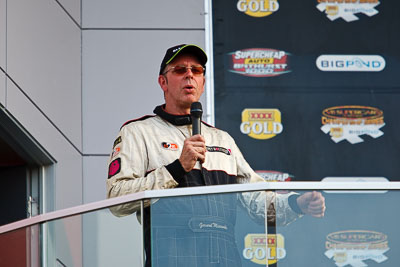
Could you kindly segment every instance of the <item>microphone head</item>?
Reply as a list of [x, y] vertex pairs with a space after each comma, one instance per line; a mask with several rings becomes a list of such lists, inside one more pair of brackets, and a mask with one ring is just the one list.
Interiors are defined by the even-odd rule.
[[195, 102], [191, 104], [191, 108], [190, 112], [191, 116], [195, 117], [196, 118], [201, 118], [203, 112], [201, 103], [199, 102]]

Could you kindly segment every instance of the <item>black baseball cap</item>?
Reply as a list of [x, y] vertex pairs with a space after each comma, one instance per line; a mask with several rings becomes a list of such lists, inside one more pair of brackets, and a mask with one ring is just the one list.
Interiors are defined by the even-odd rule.
[[182, 44], [170, 48], [167, 50], [162, 62], [161, 63], [160, 70], [159, 74], [162, 75], [163, 71], [168, 64], [179, 54], [191, 54], [197, 57], [200, 62], [200, 63], [204, 68], [207, 61], [207, 56], [204, 50], [198, 46], [197, 45], [189, 44]]

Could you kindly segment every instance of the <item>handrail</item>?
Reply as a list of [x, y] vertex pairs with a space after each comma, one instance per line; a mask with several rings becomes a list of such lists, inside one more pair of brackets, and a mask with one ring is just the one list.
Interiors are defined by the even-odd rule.
[[265, 182], [259, 183], [236, 184], [224, 185], [206, 186], [196, 187], [178, 188], [163, 190], [157, 190], [145, 191], [119, 197], [99, 201], [64, 209], [42, 214], [5, 225], [0, 227], [0, 234], [41, 223], [93, 211], [111, 207], [129, 202], [155, 198], [210, 194], [224, 193], [245, 192], [267, 190], [347, 190], [351, 191], [356, 190], [400, 190], [400, 182]]

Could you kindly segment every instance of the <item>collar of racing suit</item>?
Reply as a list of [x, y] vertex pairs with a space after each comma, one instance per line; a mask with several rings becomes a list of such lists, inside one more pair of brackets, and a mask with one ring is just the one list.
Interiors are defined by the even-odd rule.
[[190, 115], [174, 115], [166, 112], [164, 108], [165, 108], [165, 103], [164, 105], [160, 105], [155, 108], [153, 112], [165, 120], [175, 125], [180, 126], [184, 125], [188, 125], [192, 123]]

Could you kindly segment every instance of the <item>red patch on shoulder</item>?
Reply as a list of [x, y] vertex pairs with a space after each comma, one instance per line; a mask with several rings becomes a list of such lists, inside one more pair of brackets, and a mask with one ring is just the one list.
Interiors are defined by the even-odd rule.
[[109, 168], [108, 174], [108, 178], [110, 178], [120, 172], [121, 168], [121, 160], [122, 159], [118, 158], [114, 160], [110, 163]]

